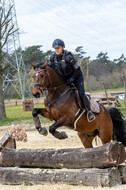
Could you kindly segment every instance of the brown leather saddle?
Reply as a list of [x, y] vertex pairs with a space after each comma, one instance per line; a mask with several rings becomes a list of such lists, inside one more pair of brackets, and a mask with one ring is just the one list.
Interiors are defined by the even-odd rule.
[[[100, 113], [100, 107], [98, 103], [99, 102], [94, 101], [96, 100], [91, 99], [91, 97], [89, 93], [86, 93], [86, 94], [89, 99], [90, 103], [91, 111], [95, 113]], [[76, 99], [78, 104], [80, 108], [83, 108], [79, 93], [77, 88], [75, 89]]]

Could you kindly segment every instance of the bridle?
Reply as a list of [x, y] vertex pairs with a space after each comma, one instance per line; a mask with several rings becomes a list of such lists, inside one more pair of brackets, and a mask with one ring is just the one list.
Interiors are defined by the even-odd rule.
[[[39, 87], [44, 87], [42, 84], [38, 83], [34, 83], [33, 86], [38, 88], [43, 96], [43, 91], [45, 90], [43, 90]], [[38, 71], [34, 71], [34, 75], [35, 73], [36, 75], [40, 73], [41, 71], [42, 70]], [[46, 70], [45, 68], [44, 70]]]

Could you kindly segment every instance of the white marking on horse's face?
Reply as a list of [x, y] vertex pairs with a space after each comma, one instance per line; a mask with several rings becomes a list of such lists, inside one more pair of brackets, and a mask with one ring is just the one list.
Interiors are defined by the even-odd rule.
[[36, 73], [36, 76], [38, 76], [38, 73]]

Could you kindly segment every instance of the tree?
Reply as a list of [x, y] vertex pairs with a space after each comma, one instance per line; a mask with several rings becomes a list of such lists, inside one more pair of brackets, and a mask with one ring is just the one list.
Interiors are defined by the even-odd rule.
[[113, 61], [116, 66], [116, 71], [122, 72], [126, 67], [126, 58], [123, 53], [118, 59], [114, 59], [114, 61]]
[[50, 58], [50, 57], [54, 52], [52, 50], [48, 50], [48, 51], [44, 53], [44, 61], [47, 61], [48, 62]]
[[74, 54], [77, 59], [79, 58], [83, 58], [85, 56], [83, 55], [87, 53], [83, 51], [83, 46], [79, 46], [75, 49], [75, 53]]
[[107, 63], [109, 57], [107, 55], [107, 51], [106, 53], [100, 52], [97, 56], [97, 60], [99, 60], [105, 63]]
[[19, 29], [15, 30], [14, 29], [14, 25], [11, 24], [12, 19], [11, 18], [10, 16], [12, 8], [14, 7], [12, 5], [7, 11], [7, 13], [4, 13], [4, 11], [1, 0], [0, 1], [0, 119], [6, 118], [6, 114], [4, 102], [3, 83], [3, 77], [4, 71], [5, 71], [7, 67], [5, 61], [5, 55], [4, 48], [8, 42], [10, 36], [14, 34], [13, 33], [17, 31]]
[[26, 69], [29, 70], [31, 69], [31, 64], [34, 64], [42, 62], [44, 59], [44, 55], [42, 50], [41, 49], [42, 45], [33, 45], [35, 46], [31, 46], [26, 48], [25, 49], [22, 53], [23, 53], [23, 59], [26, 66]]

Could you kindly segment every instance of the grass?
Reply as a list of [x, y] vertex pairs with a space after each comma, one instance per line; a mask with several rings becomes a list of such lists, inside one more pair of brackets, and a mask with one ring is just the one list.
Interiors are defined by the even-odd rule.
[[[119, 87], [121, 88], [116, 88], [106, 89], [106, 91], [124, 91], [124, 87]], [[90, 93], [100, 92], [104, 92], [104, 89], [100, 90], [98, 90], [90, 91]]]
[[117, 109], [120, 109], [122, 114], [125, 116], [126, 116], [126, 109], [124, 105], [124, 99], [119, 99], [119, 101], [122, 106]]
[[[32, 111], [30, 111], [24, 112], [23, 110], [23, 106], [17, 105], [19, 106], [6, 106], [6, 112], [7, 118], [5, 119], [0, 120], [0, 126], [7, 125], [13, 124], [11, 123], [14, 122], [20, 122], [26, 120], [31, 120], [29, 121], [31, 125], [33, 122]], [[34, 107], [37, 108], [42, 108], [45, 106], [42, 104], [35, 104]], [[50, 122], [49, 120], [43, 117], [43, 118], [42, 122], [45, 123]]]
[[126, 108], [122, 109], [120, 109], [122, 114], [125, 116], [126, 116]]

